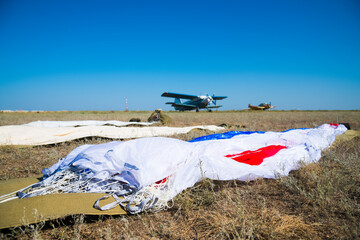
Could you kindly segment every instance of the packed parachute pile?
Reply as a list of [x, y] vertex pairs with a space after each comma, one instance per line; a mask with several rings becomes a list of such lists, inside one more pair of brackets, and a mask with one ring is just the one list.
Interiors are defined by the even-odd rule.
[[[120, 205], [130, 213], [134, 214], [147, 210], [157, 211], [171, 207], [171, 200], [179, 193], [205, 178], [217, 180], [253, 180], [259, 178], [274, 178], [288, 175], [291, 170], [296, 170], [301, 164], [307, 164], [318, 161], [321, 156], [321, 151], [327, 149], [334, 141], [336, 136], [345, 133], [346, 127], [340, 124], [325, 124], [316, 128], [306, 129], [293, 129], [282, 132], [246, 132], [236, 131], [200, 137], [188, 142], [171, 138], [157, 137], [144, 138], [121, 142], [113, 142], [97, 145], [84, 145], [77, 148], [54, 165], [43, 170], [44, 180], [19, 191], [16, 196], [10, 196], [3, 201], [9, 200], [13, 197], [26, 198], [40, 195], [60, 193], [77, 193], [88, 192], [109, 194], [105, 197], [99, 199], [93, 204], [96, 209], [107, 210]], [[101, 207], [101, 200], [113, 196], [114, 202]]]
[[148, 121], [148, 122], [155, 123], [160, 123], [164, 125], [172, 123], [172, 119], [167, 115], [163, 113], [161, 109], [157, 109], [149, 116]]

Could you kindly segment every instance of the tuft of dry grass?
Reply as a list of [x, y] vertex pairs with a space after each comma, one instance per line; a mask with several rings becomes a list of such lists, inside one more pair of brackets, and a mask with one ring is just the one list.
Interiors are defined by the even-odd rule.
[[[144, 213], [136, 215], [100, 217], [78, 215], [18, 228], [0, 230], [0, 238], [43, 239], [164, 239], [320, 239], [355, 239], [360, 237], [360, 158], [360, 138], [356, 137], [349, 141], [341, 142], [324, 152], [319, 163], [302, 166], [299, 170], [291, 172], [289, 176], [277, 179], [261, 179], [249, 182], [231, 181], [214, 181], [207, 179], [184, 191], [176, 197], [174, 207], [167, 211], [155, 213]], [[173, 126], [226, 123], [229, 130], [269, 130], [280, 131], [291, 128], [302, 127], [313, 127], [326, 122], [349, 122], [353, 129], [360, 129], [360, 111], [284, 112], [271, 112], [214, 112], [186, 113], [170, 112], [166, 113], [173, 119]], [[87, 138], [75, 141], [45, 146], [19, 148], [12, 146], [0, 146], [0, 179], [5, 179], [38, 175], [43, 167], [49, 167], [76, 147], [85, 144], [107, 143], [110, 139], [94, 138]], [[135, 117], [145, 120], [152, 112], [132, 112], [96, 113], [80, 112], [82, 113], [30, 114], [0, 115], [0, 125], [30, 122], [36, 120], [84, 120], [88, 119], [111, 120], [126, 120]], [[210, 133], [202, 131], [194, 131], [187, 134], [172, 136], [186, 141]]]
[[93, 137], [75, 140], [75, 141], [61, 143], [42, 146], [0, 146], [0, 165], [2, 166], [0, 169], [0, 180], [5, 180], [14, 178], [31, 177], [41, 174], [41, 170], [55, 164], [59, 159], [64, 157], [77, 147], [86, 144], [99, 144], [109, 142], [109, 139]]

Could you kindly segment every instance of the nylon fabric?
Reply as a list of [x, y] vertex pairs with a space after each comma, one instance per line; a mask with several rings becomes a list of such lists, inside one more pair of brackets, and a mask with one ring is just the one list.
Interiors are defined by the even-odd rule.
[[[116, 201], [131, 213], [137, 213], [146, 210], [159, 210], [168, 208], [167, 202], [185, 189], [192, 186], [203, 178], [208, 178], [216, 180], [251, 180], [259, 178], [274, 178], [287, 175], [290, 171], [298, 168], [300, 163], [308, 164], [319, 160], [321, 156], [321, 151], [331, 146], [337, 135], [344, 133], [346, 129], [343, 125], [335, 126], [325, 124], [316, 128], [308, 129], [294, 129], [290, 131], [278, 132], [254, 132], [250, 134], [236, 134], [230, 138], [213, 141], [207, 141], [187, 142], [175, 139], [160, 137], [145, 138], [122, 142], [114, 142], [97, 145], [86, 145], [80, 146], [59, 162], [43, 171], [45, 179], [29, 191], [24, 193], [23, 198], [35, 196], [44, 188], [48, 189], [54, 181], [58, 181], [63, 176], [77, 175], [66, 182], [72, 187], [60, 184], [60, 192], [93, 192], [110, 193], [122, 200]], [[263, 160], [258, 166], [235, 161], [227, 156], [246, 152], [249, 158], [253, 152], [256, 159], [259, 150], [272, 145], [284, 146], [276, 152], [267, 156], [262, 156]]]
[[265, 147], [252, 151], [245, 151], [241, 153], [237, 154], [232, 154], [224, 156], [227, 157], [239, 162], [245, 163], [251, 165], [260, 165], [263, 161], [266, 158], [270, 157], [274, 155], [281, 150], [286, 148], [285, 146], [277, 145], [272, 145]]
[[247, 135], [257, 133], [261, 134], [266, 132], [260, 131], [229, 131], [229, 132], [214, 134], [203, 136], [191, 140], [188, 142], [195, 142], [213, 140], [228, 139], [238, 135]]
[[[203, 136], [191, 140], [188, 142], [197, 142], [202, 141], [215, 140], [228, 139], [238, 135], [248, 135], [256, 133], [261, 134], [266, 133], [263, 131], [229, 131], [229, 132], [214, 134]], [[294, 130], [304, 130], [309, 128], [299, 128], [297, 129], [289, 129], [282, 132], [286, 132]], [[334, 127], [334, 123], [329, 125], [333, 125]]]
[[148, 126], [154, 124], [154, 122], [125, 122], [113, 120], [108, 121], [88, 120], [85, 120], [81, 121], [36, 121], [25, 124], [22, 126], [41, 127], [49, 128], [68, 127], [89, 126], [102, 126], [106, 125], [111, 126], [118, 126], [118, 127], [122, 126], [135, 125]]
[[[40, 127], [35, 124], [29, 125], [18, 125], [0, 126], [0, 145], [40, 145], [53, 144], [88, 137], [100, 137], [116, 139], [130, 139], [146, 137], [165, 136], [170, 136], [176, 134], [184, 134], [189, 132], [194, 129], [202, 129], [217, 132], [225, 128], [212, 125], [199, 126], [181, 127], [154, 126], [132, 127], [133, 126], [125, 127], [119, 127], [112, 125], [92, 125], [75, 127], [73, 126], [57, 126], [51, 127], [46, 124], [40, 124]], [[80, 124], [82, 122], [76, 122]]]

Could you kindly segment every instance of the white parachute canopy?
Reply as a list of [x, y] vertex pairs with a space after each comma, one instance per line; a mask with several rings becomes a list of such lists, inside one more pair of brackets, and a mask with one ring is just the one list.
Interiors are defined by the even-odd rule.
[[300, 162], [307, 164], [318, 161], [321, 156], [321, 151], [331, 146], [336, 136], [345, 132], [346, 128], [342, 125], [335, 125], [325, 124], [316, 128], [310, 129], [296, 129], [280, 132], [232, 132], [230, 138], [213, 140], [201, 139], [192, 143], [170, 138], [158, 137], [145, 138], [122, 142], [113, 142], [97, 145], [84, 145], [77, 148], [53, 166], [43, 170], [45, 180], [32, 186], [18, 194], [21, 198], [60, 192], [64, 193], [77, 192], [99, 192], [112, 194], [116, 201], [112, 204], [100, 208], [98, 200], [94, 206], [104, 211], [119, 204], [126, 208], [131, 213], [137, 213], [148, 209], [157, 210], [166, 208], [168, 201], [185, 189], [192, 186], [203, 178], [208, 178], [216, 180], [251, 180], [259, 178], [274, 178], [280, 176], [286, 176], [290, 171], [298, 168]]
[[53, 128], [62, 127], [68, 127], [89, 126], [105, 126], [103, 125], [122, 127], [120, 126], [137, 125], [148, 126], [154, 124], [154, 122], [127, 122], [112, 120], [108, 121], [90, 120], [84, 120], [80, 121], [36, 121], [25, 124], [22, 126], [39, 127]]
[[[224, 130], [224, 128], [212, 125], [181, 127], [155, 126], [148, 126], [153, 123], [133, 123], [128, 127], [118, 127], [129, 125], [120, 125], [125, 122], [113, 121], [39, 121], [21, 125], [16, 125], [0, 126], [0, 145], [42, 145], [58, 143], [91, 136], [117, 139], [138, 138], [143, 137], [166, 136], [170, 136], [176, 134], [183, 134], [195, 129], [201, 129], [215, 131]], [[133, 127], [132, 125], [145, 125], [142, 127]]]

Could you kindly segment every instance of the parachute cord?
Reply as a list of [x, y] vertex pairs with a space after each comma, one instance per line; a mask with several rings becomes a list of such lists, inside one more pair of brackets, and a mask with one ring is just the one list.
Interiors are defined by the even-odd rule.
[[[85, 170], [75, 171], [71, 168], [70, 168], [57, 172], [45, 179], [39, 182], [14, 192], [0, 196], [0, 203], [16, 199], [58, 193], [83, 193], [87, 192], [100, 193], [106, 193], [107, 195], [97, 200], [94, 204], [94, 208], [104, 211], [115, 207], [119, 205], [128, 211], [132, 214], [136, 214], [145, 211], [150, 211], [155, 212], [171, 208], [174, 204], [173, 200], [169, 201], [170, 197], [170, 186], [173, 178], [170, 176], [166, 178], [165, 182], [157, 183], [138, 189], [128, 184], [111, 178], [105, 179], [97, 178], [98, 174], [92, 175], [93, 173]], [[111, 195], [115, 200], [114, 202], [101, 207], [100, 208], [99, 202], [110, 197]]]

